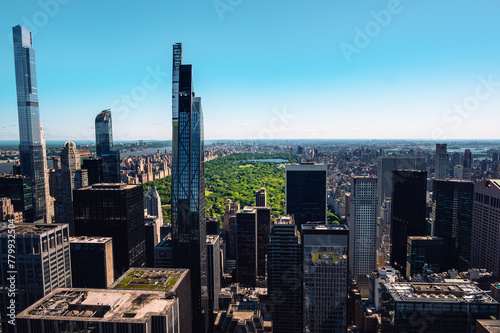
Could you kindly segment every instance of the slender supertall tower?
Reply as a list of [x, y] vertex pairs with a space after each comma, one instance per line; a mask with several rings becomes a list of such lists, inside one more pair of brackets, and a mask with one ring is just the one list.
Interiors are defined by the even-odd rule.
[[22, 175], [31, 177], [33, 195], [34, 217], [34, 221], [44, 219], [46, 214], [46, 202], [45, 179], [46, 175], [43, 158], [44, 154], [44, 147], [42, 143], [37, 87], [36, 75], [35, 52], [32, 47], [32, 35], [31, 31], [19, 25], [13, 28], [14, 53], [17, 95], [20, 142], [19, 149], [20, 153], [21, 171]]
[[176, 267], [183, 268], [189, 268], [191, 272], [191, 287], [193, 318], [193, 332], [206, 332], [209, 325], [209, 317], [208, 308], [209, 296], [207, 290], [207, 262], [206, 239], [205, 208], [204, 142], [203, 123], [203, 115], [200, 97], [194, 97], [194, 91], [191, 65], [179, 65], [176, 72], [176, 63], [182, 56], [180, 52], [181, 44], [174, 44], [174, 74], [173, 81], [178, 80], [178, 88], [173, 84], [173, 105], [177, 105], [173, 110], [173, 145], [172, 200], [173, 249]]

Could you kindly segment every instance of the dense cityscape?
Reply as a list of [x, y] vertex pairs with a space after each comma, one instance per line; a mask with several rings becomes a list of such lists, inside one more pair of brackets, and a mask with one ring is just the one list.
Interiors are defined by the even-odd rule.
[[19, 129], [19, 141], [0, 142], [0, 265], [2, 289], [0, 304], [1, 332], [31, 333], [74, 332], [88, 333], [131, 332], [168, 333], [305, 332], [352, 333], [419, 332], [498, 332], [500, 328], [500, 140], [423, 140], [285, 139], [205, 140], [205, 113], [194, 83], [200, 79], [192, 70], [199, 65], [183, 62], [183, 43], [172, 45], [172, 107], [170, 111], [172, 135], [163, 141], [145, 139], [136, 141], [114, 140], [114, 108], [95, 111], [93, 140], [46, 141], [40, 114], [46, 111], [39, 107], [33, 31], [18, 24], [12, 30]]

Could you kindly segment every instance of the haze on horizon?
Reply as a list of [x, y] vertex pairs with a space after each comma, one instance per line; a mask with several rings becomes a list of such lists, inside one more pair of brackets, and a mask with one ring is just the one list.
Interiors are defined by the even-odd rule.
[[29, 0], [0, 3], [0, 140], [18, 140], [18, 128], [12, 36], [12, 27], [20, 24], [32, 30], [36, 60], [41, 119], [47, 140], [94, 140], [94, 118], [102, 109], [112, 108], [114, 140], [171, 140], [171, 84], [172, 44], [183, 42], [184, 63], [193, 64], [195, 93], [203, 99], [205, 139], [423, 139], [427, 140], [476, 139], [497, 139], [500, 101], [500, 43], [495, 42], [498, 37], [497, 16], [500, 4], [492, 0], [481, 1], [481, 5], [465, 0], [440, 2], [401, 0], [358, 2], [318, 0], [314, 4], [307, 2], [225, 0], [207, 1], [149, 1], [146, 5], [131, 1], [117, 2], [60, 0]]

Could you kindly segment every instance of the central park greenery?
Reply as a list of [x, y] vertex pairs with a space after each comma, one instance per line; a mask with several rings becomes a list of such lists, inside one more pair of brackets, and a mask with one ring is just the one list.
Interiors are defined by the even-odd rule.
[[[290, 154], [268, 154], [246, 153], [238, 153], [214, 159], [205, 163], [206, 192], [206, 212], [207, 216], [223, 219], [226, 200], [229, 199], [233, 202], [238, 202], [241, 208], [255, 205], [255, 192], [262, 187], [266, 187], [267, 199], [267, 205], [271, 207], [273, 216], [277, 217], [285, 214], [285, 169], [283, 163], [274, 160], [285, 160], [291, 163], [297, 162], [294, 156]], [[149, 188], [156, 187], [161, 198], [164, 221], [170, 221], [171, 185], [171, 175], [167, 177], [149, 182], [144, 184], [144, 192]], [[328, 223], [338, 223], [338, 217], [328, 210]]]

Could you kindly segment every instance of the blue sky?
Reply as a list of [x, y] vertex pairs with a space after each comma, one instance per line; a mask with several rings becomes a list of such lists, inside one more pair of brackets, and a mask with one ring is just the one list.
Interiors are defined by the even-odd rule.
[[0, 140], [18, 139], [15, 82], [11, 27], [20, 24], [32, 29], [37, 61], [38, 86], [41, 117], [47, 140], [94, 140], [94, 117], [103, 109], [111, 108], [115, 140], [171, 139], [171, 77], [172, 43], [183, 42], [184, 62], [193, 64], [196, 95], [201, 96], [204, 109], [206, 139], [277, 139], [288, 138], [377, 139], [394, 138], [439, 140], [454, 139], [498, 139], [500, 99], [500, 27], [498, 23], [499, 3], [493, 0], [483, 1], [446, 0], [434, 1], [415, 0], [387, 1], [326, 0], [307, 1], [216, 0], [121, 1], [105, 0], [21, 0], [0, 3]]

